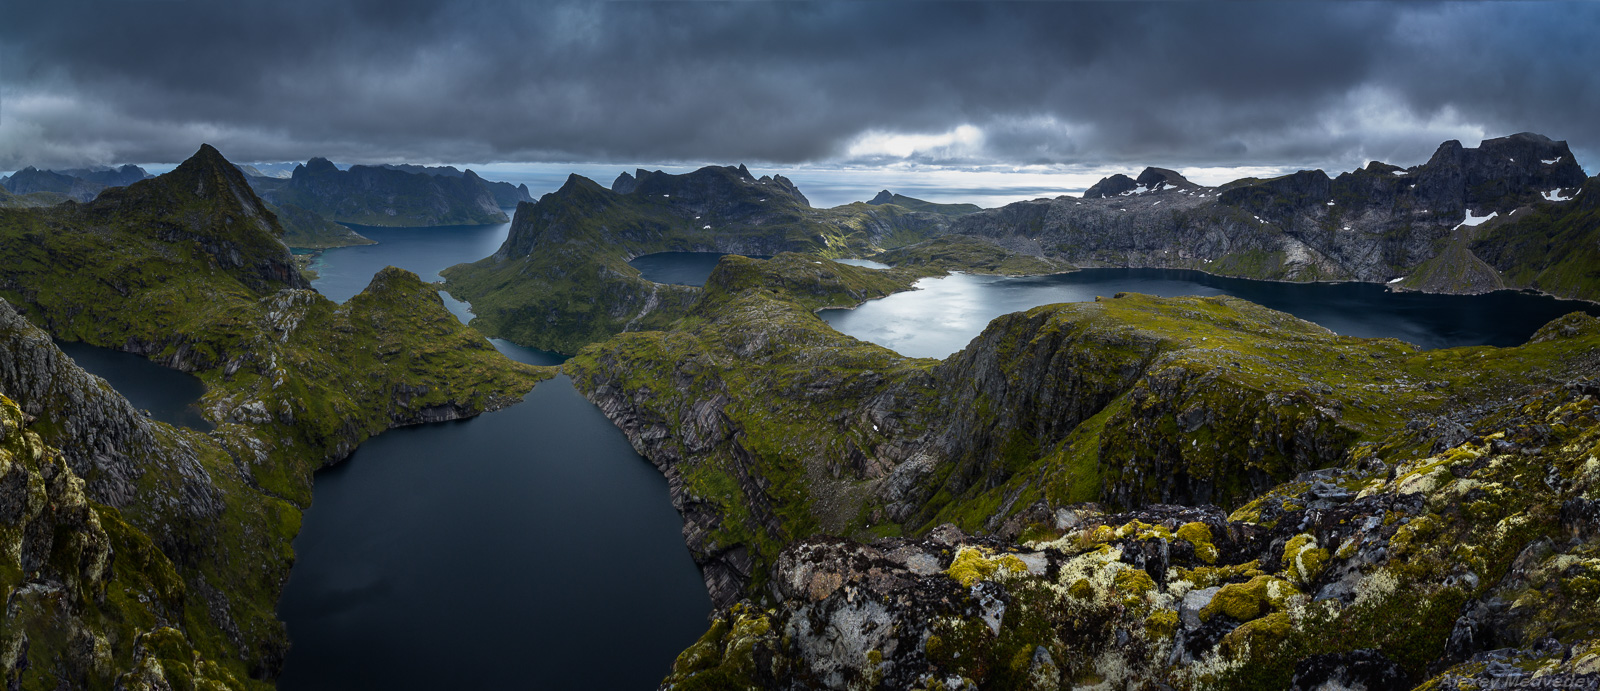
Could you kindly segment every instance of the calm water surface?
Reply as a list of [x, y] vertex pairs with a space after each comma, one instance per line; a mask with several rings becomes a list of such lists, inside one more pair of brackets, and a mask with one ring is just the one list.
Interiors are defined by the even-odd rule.
[[[720, 259], [726, 253], [696, 252], [664, 252], [639, 256], [628, 263], [640, 271], [643, 278], [657, 283], [699, 286], [703, 286]], [[770, 257], [759, 255], [747, 255], [756, 258], [765, 259]]]
[[204, 384], [194, 375], [157, 364], [138, 355], [83, 343], [59, 341], [54, 344], [85, 370], [104, 379], [136, 408], [148, 411], [151, 418], [172, 424], [204, 431], [211, 431], [215, 427], [201, 415], [198, 404], [204, 392]]
[[[678, 654], [704, 632], [710, 604], [700, 573], [683, 545], [681, 519], [671, 506], [665, 479], [629, 446], [625, 437], [563, 377], [542, 383], [518, 405], [471, 419], [391, 430], [363, 444], [347, 461], [317, 474], [315, 497], [295, 544], [297, 561], [278, 607], [293, 644], [278, 688], [289, 690], [380, 688], [412, 689], [485, 688], [553, 689], [654, 688]], [[363, 290], [377, 271], [392, 264], [436, 281], [441, 268], [486, 257], [501, 246], [510, 225], [357, 230], [380, 244], [327, 250], [318, 258], [316, 289], [340, 302]], [[542, 365], [560, 364], [564, 357], [491, 338], [495, 348], [515, 360]], [[440, 293], [446, 307], [465, 323], [472, 316], [467, 304]]]
[[837, 263], [874, 269], [883, 270], [891, 268], [889, 265], [866, 259], [835, 259]]
[[819, 314], [839, 331], [910, 356], [943, 358], [963, 348], [997, 316], [1046, 304], [1087, 301], [1125, 291], [1164, 296], [1236, 296], [1319, 324], [1340, 334], [1363, 337], [1393, 337], [1428, 348], [1480, 345], [1509, 346], [1524, 343], [1538, 328], [1556, 317], [1579, 310], [1600, 316], [1600, 306], [1511, 291], [1472, 296], [1442, 295], [1389, 291], [1382, 285], [1362, 283], [1283, 283], [1216, 277], [1198, 271], [1151, 269], [1088, 269], [1068, 274], [1018, 278], [958, 274], [918, 281], [917, 289], [868, 302], [852, 310], [824, 310]]
[[375, 273], [390, 265], [416, 272], [423, 281], [440, 281], [438, 271], [456, 264], [477, 261], [496, 252], [509, 233], [510, 223], [475, 226], [445, 226], [406, 228], [392, 228], [349, 225], [352, 229], [379, 244], [327, 249], [311, 265], [320, 276], [312, 284], [320, 293], [341, 304], [366, 288]]
[[278, 608], [294, 643], [278, 688], [288, 690], [379, 688], [416, 689], [648, 689], [660, 682], [677, 654], [703, 634], [710, 605], [700, 574], [683, 546], [680, 520], [670, 504], [666, 482], [613, 425], [562, 377], [539, 385], [520, 405], [467, 420], [391, 430], [363, 444], [347, 461], [318, 474], [314, 501], [295, 546], [298, 558]]

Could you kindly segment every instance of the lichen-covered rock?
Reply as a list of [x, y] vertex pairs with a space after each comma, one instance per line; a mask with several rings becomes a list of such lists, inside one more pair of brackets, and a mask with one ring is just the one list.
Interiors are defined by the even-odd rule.
[[[1595, 589], [1600, 539], [1581, 524], [1583, 514], [1565, 509], [1600, 492], [1600, 404], [1590, 379], [1530, 392], [1476, 423], [1477, 435], [1437, 454], [1410, 456], [1403, 429], [1375, 453], [1387, 469], [1311, 474], [1273, 489], [1285, 506], [1262, 525], [1257, 504], [1224, 518], [1216, 511], [1161, 505], [1122, 515], [1080, 510], [1071, 525], [1016, 543], [962, 536], [954, 542], [887, 540], [868, 544], [812, 539], [787, 549], [774, 567], [774, 603], [764, 616], [775, 631], [830, 631], [832, 646], [808, 647], [795, 635], [770, 641], [767, 652], [777, 688], [847, 688], [865, 681], [888, 688], [927, 688], [934, 682], [987, 688], [1024, 688], [1020, 670], [1039, 671], [1037, 647], [1048, 652], [1058, 686], [1108, 684], [1110, 688], [1246, 689], [1273, 688], [1593, 688], [1600, 668], [1600, 611]], [[1329, 502], [1329, 479], [1356, 490]]]

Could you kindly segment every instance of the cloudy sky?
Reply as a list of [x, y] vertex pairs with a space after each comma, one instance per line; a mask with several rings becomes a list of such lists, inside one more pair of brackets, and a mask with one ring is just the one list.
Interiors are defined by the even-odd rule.
[[1600, 4], [1237, 3], [651, 2], [548, 4], [529, 2], [184, 2], [173, 0], [9, 3], [0, 30], [0, 170], [127, 162], [177, 162], [208, 141], [236, 161], [302, 160], [315, 154], [346, 162], [749, 163], [753, 165], [1047, 171], [1167, 166], [1224, 176], [1239, 167], [1351, 169], [1370, 159], [1419, 164], [1446, 138], [1474, 145], [1482, 138], [1532, 130], [1569, 141], [1592, 173], [1600, 147]]

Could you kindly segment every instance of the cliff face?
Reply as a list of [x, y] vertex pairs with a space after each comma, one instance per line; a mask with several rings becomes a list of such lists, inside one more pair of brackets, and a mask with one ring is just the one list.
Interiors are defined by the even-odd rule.
[[443, 271], [452, 295], [474, 304], [475, 326], [486, 333], [543, 349], [568, 353], [622, 331], [662, 328], [683, 315], [697, 297], [696, 289], [653, 284], [626, 263], [639, 255], [670, 250], [765, 255], [789, 251], [811, 252], [824, 256], [848, 256], [919, 241], [942, 232], [949, 220], [945, 215], [907, 210], [899, 206], [855, 204], [828, 210], [814, 210], [795, 186], [781, 176], [756, 178], [742, 167], [708, 167], [682, 176], [643, 171], [619, 176], [611, 190], [580, 176], [571, 176], [563, 187], [532, 204], [519, 205], [508, 239], [492, 257]]
[[342, 171], [325, 159], [315, 158], [295, 168], [289, 180], [259, 177], [249, 179], [263, 199], [275, 204], [298, 206], [334, 221], [364, 225], [385, 226], [480, 225], [507, 222], [493, 191], [483, 180], [471, 172], [458, 176], [413, 173], [389, 167], [354, 166]]
[[1427, 163], [1407, 170], [1377, 162], [1331, 179], [1320, 171], [1305, 171], [1272, 180], [1243, 179], [1218, 188], [1197, 187], [1172, 171], [1149, 168], [1136, 180], [1118, 175], [1101, 181], [1080, 199], [1066, 197], [1018, 203], [962, 217], [953, 224], [951, 232], [982, 238], [1012, 250], [1063, 260], [1073, 265], [1191, 268], [1224, 275], [1287, 280], [1355, 280], [1385, 282], [1422, 272], [1429, 275], [1414, 287], [1474, 293], [1501, 287], [1489, 265], [1472, 255], [1471, 238], [1457, 232], [1494, 214], [1499, 220], [1522, 208], [1546, 209], [1584, 184], [1584, 174], [1565, 143], [1527, 133], [1485, 141], [1474, 150], [1446, 141]]
[[1600, 237], [1600, 177], [1588, 179], [1579, 191], [1568, 190], [1550, 196], [1567, 201], [1540, 205], [1533, 209], [1515, 214], [1503, 222], [1489, 226], [1468, 241], [1471, 252], [1494, 270], [1507, 287], [1535, 289], [1561, 296], [1590, 300], [1600, 300]]

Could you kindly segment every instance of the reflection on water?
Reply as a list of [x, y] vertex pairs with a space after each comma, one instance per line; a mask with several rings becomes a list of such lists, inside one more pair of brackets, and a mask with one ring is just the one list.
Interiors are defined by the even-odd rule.
[[963, 348], [997, 316], [1046, 304], [1087, 301], [1124, 291], [1163, 296], [1230, 294], [1319, 324], [1343, 335], [1397, 338], [1428, 348], [1480, 345], [1508, 346], [1521, 344], [1543, 324], [1566, 313], [1582, 310], [1600, 316], [1600, 306], [1511, 291], [1471, 296], [1392, 292], [1381, 285], [1366, 283], [1286, 283], [1217, 277], [1196, 271], [1153, 269], [1088, 269], [1068, 274], [1017, 278], [957, 274], [918, 281], [914, 290], [871, 301], [851, 310], [824, 310], [819, 314], [839, 331], [915, 357], [945, 357]]
[[835, 259], [836, 263], [881, 270], [892, 268], [888, 265], [875, 261], [864, 259]]
[[136, 408], [148, 411], [151, 418], [171, 424], [207, 432], [215, 426], [201, 415], [198, 405], [206, 389], [201, 380], [191, 374], [159, 365], [138, 355], [83, 343], [58, 341], [54, 343], [83, 369], [104, 379]]
[[315, 498], [294, 544], [297, 560], [278, 607], [293, 642], [278, 688], [288, 691], [320, 689], [648, 689], [666, 675], [676, 655], [702, 635], [710, 603], [700, 574], [682, 543], [682, 522], [671, 505], [666, 481], [602, 414], [561, 377], [538, 385], [519, 405], [471, 419], [391, 430], [363, 444], [347, 461], [317, 474]]

